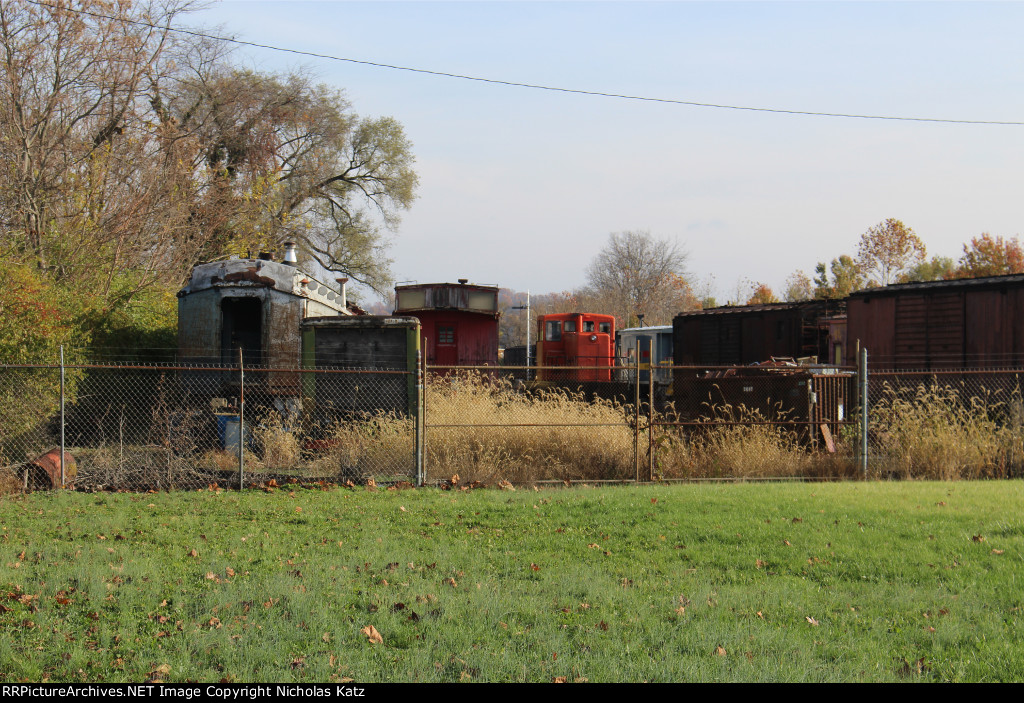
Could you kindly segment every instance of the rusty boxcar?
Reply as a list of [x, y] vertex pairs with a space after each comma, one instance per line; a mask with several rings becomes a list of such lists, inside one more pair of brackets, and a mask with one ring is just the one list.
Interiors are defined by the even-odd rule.
[[842, 320], [836, 316], [844, 312], [843, 301], [812, 300], [799, 302], [720, 307], [679, 313], [673, 318], [673, 358], [675, 364], [689, 366], [742, 365], [761, 362], [773, 357], [814, 358], [822, 361], [831, 359], [833, 349], [832, 336], [839, 333], [840, 326], [824, 322], [829, 318]]
[[437, 366], [496, 366], [498, 362], [498, 286], [469, 284], [468, 279], [459, 279], [458, 283], [411, 284], [395, 286], [396, 298], [395, 316], [413, 316], [420, 321], [423, 350], [426, 364]]
[[824, 443], [830, 451], [834, 450], [833, 438], [838, 436], [854, 402], [854, 373], [836, 367], [818, 364], [799, 365], [791, 358], [773, 360], [754, 365], [717, 369], [675, 368], [673, 409], [681, 421], [697, 423], [730, 422], [758, 422], [769, 423], [789, 429], [805, 440]]
[[848, 298], [847, 363], [855, 364], [857, 344], [867, 349], [871, 366], [876, 369], [945, 369], [1009, 367], [1024, 364], [1024, 275], [1012, 274], [1003, 276], [898, 284], [855, 292]]

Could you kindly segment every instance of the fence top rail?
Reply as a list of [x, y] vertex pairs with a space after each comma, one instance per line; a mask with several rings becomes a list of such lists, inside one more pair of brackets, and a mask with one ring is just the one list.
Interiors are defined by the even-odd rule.
[[902, 370], [884, 369], [872, 370], [868, 367], [871, 374], [875, 379], [886, 376], [956, 376], [979, 375], [1012, 375], [1024, 373], [1024, 367], [1000, 368], [943, 369], [925, 370]]
[[[123, 371], [127, 370], [150, 371], [190, 371], [235, 372], [239, 371], [239, 366], [207, 365], [121, 364], [65, 364], [64, 369], [100, 370]], [[303, 368], [295, 367], [267, 367], [254, 365], [242, 367], [245, 372], [254, 373], [272, 372], [277, 373], [304, 373], [315, 374], [322, 373], [353, 374], [379, 374], [408, 375], [415, 372], [408, 369], [381, 369], [326, 367]], [[58, 370], [62, 368], [60, 364], [0, 364], [0, 370], [17, 369], [37, 369]]]

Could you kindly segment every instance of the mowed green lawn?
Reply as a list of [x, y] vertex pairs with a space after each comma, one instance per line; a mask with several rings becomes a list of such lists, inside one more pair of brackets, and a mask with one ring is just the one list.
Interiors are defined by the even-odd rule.
[[147, 494], [40, 494], [0, 500], [0, 681], [74, 681], [518, 681], [1024, 681], [1024, 482], [1006, 482], [681, 485], [502, 491], [393, 490], [280, 488], [272, 491], [214, 491]]

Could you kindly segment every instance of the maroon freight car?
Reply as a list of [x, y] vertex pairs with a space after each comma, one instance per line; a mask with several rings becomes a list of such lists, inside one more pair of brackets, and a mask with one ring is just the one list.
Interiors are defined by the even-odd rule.
[[456, 283], [413, 284], [396, 286], [396, 315], [417, 317], [421, 324], [421, 347], [424, 351], [426, 364], [438, 366], [467, 366], [498, 365], [498, 286], [469, 284], [465, 278]]
[[1015, 274], [980, 278], [898, 284], [855, 292], [848, 298], [847, 363], [854, 364], [857, 345], [868, 350], [870, 366], [876, 369], [944, 369], [1009, 367], [1024, 364], [1024, 275]]

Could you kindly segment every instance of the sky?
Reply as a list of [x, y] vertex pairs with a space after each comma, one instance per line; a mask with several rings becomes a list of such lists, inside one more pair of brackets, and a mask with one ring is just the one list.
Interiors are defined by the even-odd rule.
[[[420, 183], [417, 199], [392, 237], [396, 281], [451, 282], [461, 278], [538, 294], [576, 289], [586, 283], [586, 267], [613, 233], [639, 229], [678, 244], [687, 254], [691, 280], [722, 301], [732, 299], [750, 281], [766, 283], [779, 293], [797, 269], [812, 275], [816, 263], [855, 252], [861, 233], [888, 218], [899, 218], [923, 239], [929, 254], [959, 258], [964, 243], [984, 232], [1008, 238], [1024, 234], [1024, 126], [827, 117], [705, 107], [531, 89], [308, 57], [245, 46], [236, 49], [235, 61], [270, 73], [302, 68], [344, 92], [360, 116], [392, 116], [402, 123], [413, 146]], [[190, 25], [221, 29], [242, 40], [331, 56], [512, 82], [668, 100], [781, 110], [957, 120], [1024, 122], [1024, 2], [320, 2], [226, 0], [191, 16]]]

